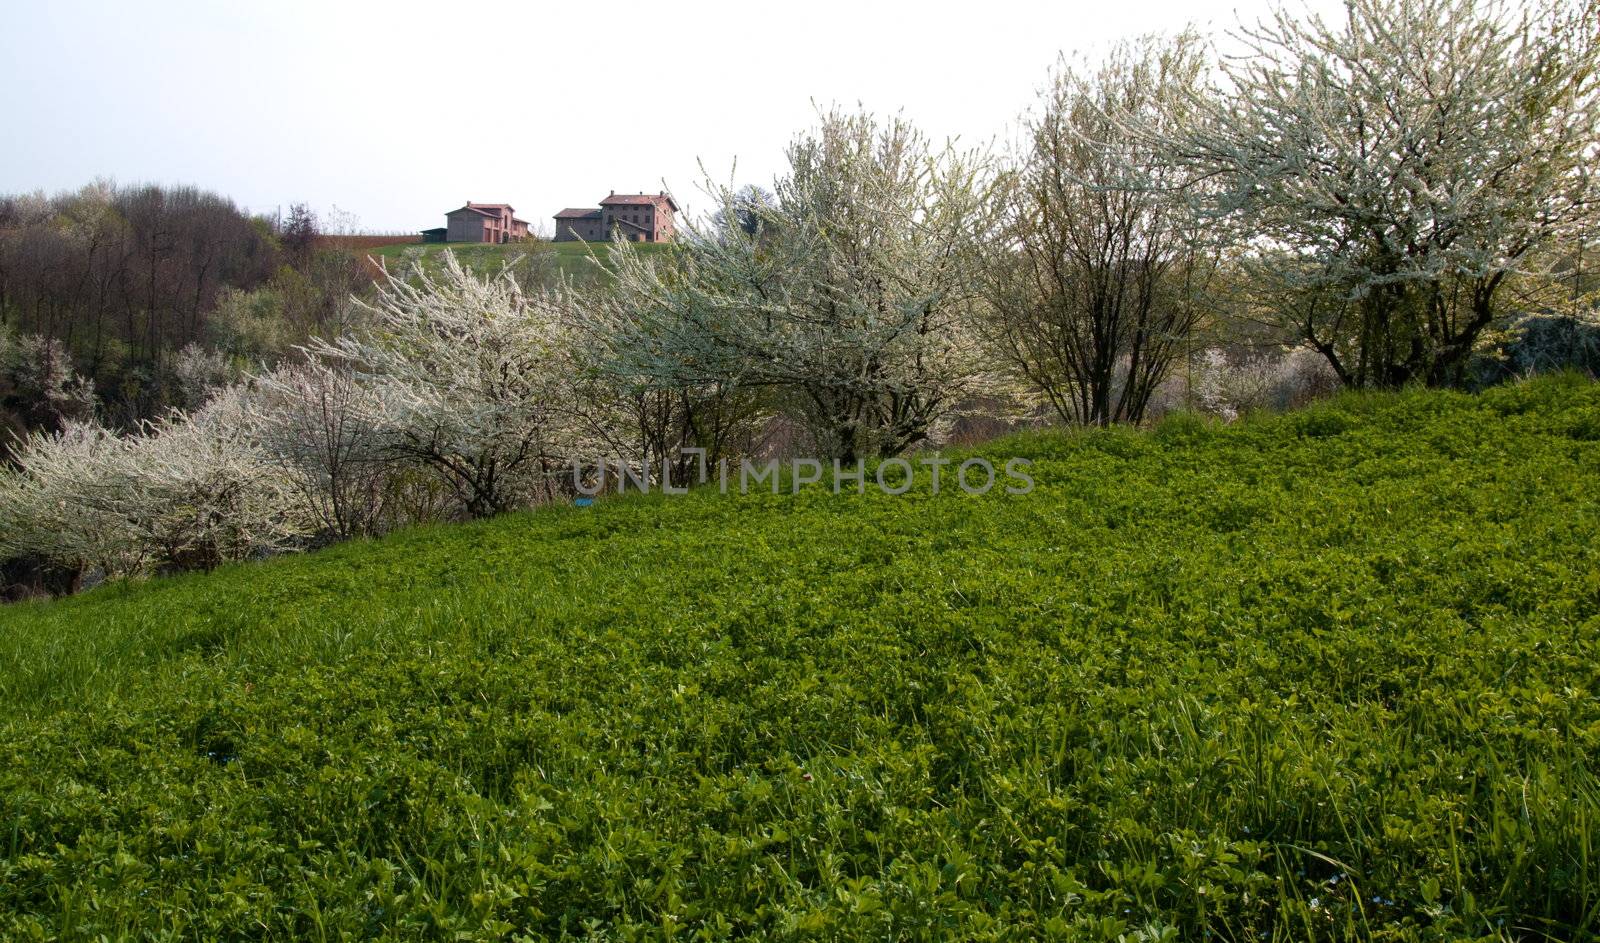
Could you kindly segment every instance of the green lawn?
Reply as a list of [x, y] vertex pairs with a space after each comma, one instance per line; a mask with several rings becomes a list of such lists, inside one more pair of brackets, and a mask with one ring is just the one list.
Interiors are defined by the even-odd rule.
[[[441, 264], [440, 253], [447, 251], [454, 253], [465, 268], [482, 274], [497, 271], [504, 265], [549, 257], [560, 272], [580, 278], [595, 272], [595, 262], [590, 260], [591, 249], [595, 259], [603, 264], [611, 247], [610, 243], [553, 242], [530, 242], [501, 245], [470, 243], [436, 244], [400, 244], [376, 248], [368, 252], [392, 268], [417, 259], [432, 270]], [[659, 253], [667, 247], [667, 243], [643, 243], [635, 247], [647, 254]]]
[[1038, 434], [992, 444], [983, 454], [1031, 456], [1039, 489], [1029, 495], [943, 493], [640, 496], [400, 533], [378, 541], [0, 610], [0, 939], [124, 939], [1034, 940], [1595, 939], [1600, 913], [1600, 386], [1562, 377], [1474, 396], [1438, 393], [1342, 398], [1302, 413], [1221, 428], [1181, 415], [1149, 433]]

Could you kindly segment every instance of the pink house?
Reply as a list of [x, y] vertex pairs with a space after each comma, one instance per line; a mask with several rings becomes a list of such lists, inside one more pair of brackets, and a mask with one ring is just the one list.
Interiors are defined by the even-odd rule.
[[445, 242], [505, 243], [525, 240], [528, 236], [528, 223], [514, 216], [514, 209], [509, 204], [487, 203], [475, 203], [469, 200], [464, 206], [446, 214], [447, 222]]

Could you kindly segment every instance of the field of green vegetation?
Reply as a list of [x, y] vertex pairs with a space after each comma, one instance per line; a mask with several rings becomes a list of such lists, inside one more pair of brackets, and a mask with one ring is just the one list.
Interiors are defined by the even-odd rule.
[[[441, 252], [453, 252], [464, 267], [479, 274], [498, 272], [504, 264], [515, 265], [548, 258], [558, 271], [581, 279], [595, 271], [590, 258], [591, 249], [595, 258], [603, 263], [611, 247], [609, 243], [586, 244], [581, 242], [528, 242], [508, 244], [455, 243], [451, 244], [397, 244], [371, 249], [368, 253], [392, 268], [398, 263], [419, 260], [431, 271], [442, 265]], [[641, 243], [635, 247], [647, 254], [662, 251], [667, 243]]]
[[0, 939], [187, 939], [1022, 940], [1595, 939], [1600, 913], [1600, 386], [1561, 377], [1486, 392], [1347, 396], [1299, 413], [1218, 426], [1181, 414], [1153, 430], [1014, 436], [981, 453], [1031, 456], [1039, 487], [1031, 495], [932, 493], [633, 496], [336, 546], [325, 551], [0, 610]]

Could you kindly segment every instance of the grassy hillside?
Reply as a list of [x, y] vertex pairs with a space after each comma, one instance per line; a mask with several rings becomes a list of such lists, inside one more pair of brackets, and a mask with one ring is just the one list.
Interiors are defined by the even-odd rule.
[[[592, 248], [596, 258], [603, 262], [610, 251], [610, 243], [585, 244], [580, 242], [531, 242], [501, 245], [464, 243], [448, 244], [401, 244], [384, 246], [370, 250], [370, 255], [381, 260], [392, 268], [395, 264], [416, 260], [429, 267], [441, 265], [441, 253], [447, 251], [454, 253], [463, 266], [475, 272], [483, 273], [499, 271], [502, 265], [524, 260], [548, 257], [561, 272], [579, 277], [585, 276], [595, 271], [589, 255]], [[667, 243], [644, 243], [637, 247], [647, 254], [665, 250]]]
[[1344, 398], [1304, 413], [1221, 428], [1178, 416], [1148, 435], [1121, 431], [1011, 438], [984, 451], [1034, 458], [1034, 494], [789, 495], [637, 497], [398, 534], [387, 540], [0, 610], [0, 938], [813, 939], [1594, 939], [1600, 920], [1600, 388], [1560, 378], [1472, 397], [1432, 393]]

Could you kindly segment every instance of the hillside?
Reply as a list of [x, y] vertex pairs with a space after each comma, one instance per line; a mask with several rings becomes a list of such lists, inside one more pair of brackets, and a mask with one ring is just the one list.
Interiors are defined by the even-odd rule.
[[383, 540], [0, 610], [0, 911], [0, 938], [859, 939], [1588, 939], [1600, 931], [1600, 386], [1561, 377], [1484, 393], [1344, 397], [1302, 413], [1220, 427], [1179, 415], [1154, 430], [1016, 436], [982, 452], [1033, 459], [1034, 493], [786, 494], [629, 497], [397, 534]]
[[[590, 249], [598, 260], [604, 261], [610, 250], [610, 243], [587, 244], [579, 242], [531, 242], [506, 244], [482, 244], [466, 243], [444, 244], [394, 244], [368, 250], [368, 254], [380, 260], [392, 268], [395, 264], [420, 259], [426, 267], [440, 266], [440, 254], [445, 251], [453, 252], [464, 267], [481, 274], [498, 271], [503, 265], [548, 257], [560, 272], [582, 278], [593, 271], [593, 264], [590, 260]], [[663, 251], [667, 243], [642, 243], [635, 247], [648, 254]]]

